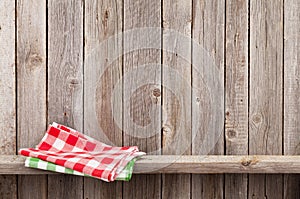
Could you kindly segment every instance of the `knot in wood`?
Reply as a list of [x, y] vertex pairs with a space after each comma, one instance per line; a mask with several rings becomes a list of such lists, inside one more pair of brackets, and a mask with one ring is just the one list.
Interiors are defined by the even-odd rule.
[[251, 164], [252, 160], [245, 160], [240, 163], [244, 166], [249, 166]]
[[227, 133], [227, 137], [230, 138], [235, 138], [237, 135], [236, 131], [232, 130], [228, 130]]
[[161, 95], [160, 89], [156, 88], [153, 90], [153, 95], [156, 97], [160, 97]]
[[254, 114], [252, 119], [254, 123], [260, 123], [262, 120], [262, 116], [259, 114], [255, 114], [255, 116]]
[[71, 79], [70, 82], [70, 84], [79, 84], [79, 81], [76, 79]]
[[43, 63], [43, 61], [42, 57], [35, 53], [31, 54], [30, 54], [27, 59], [26, 62], [28, 63], [27, 66], [29, 70], [33, 70], [37, 68], [37, 67]]
[[109, 17], [109, 11], [107, 10], [105, 10], [104, 15], [105, 20], [107, 20]]
[[163, 133], [170, 133], [171, 132], [171, 128], [167, 126], [163, 126], [162, 129]]
[[69, 86], [70, 88], [74, 88], [78, 86], [80, 83], [78, 79], [73, 78], [69, 80]]
[[246, 157], [241, 160], [241, 164], [244, 166], [248, 166], [253, 165], [257, 163], [259, 161], [257, 157], [256, 156], [251, 159], [247, 158]]

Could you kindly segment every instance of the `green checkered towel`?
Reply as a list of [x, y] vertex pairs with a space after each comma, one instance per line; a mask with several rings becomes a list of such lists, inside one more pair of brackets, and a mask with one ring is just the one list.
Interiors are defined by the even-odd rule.
[[[57, 165], [53, 163], [45, 161], [42, 160], [37, 158], [27, 157], [25, 162], [25, 166], [27, 167], [34, 168], [51, 171], [67, 174], [71, 174], [75, 175], [93, 177], [82, 173], [68, 168], [62, 167], [64, 166]], [[137, 158], [135, 158], [131, 160], [124, 169], [118, 176], [116, 179], [117, 180], [128, 181], [130, 180], [132, 176], [133, 168], [135, 162]]]

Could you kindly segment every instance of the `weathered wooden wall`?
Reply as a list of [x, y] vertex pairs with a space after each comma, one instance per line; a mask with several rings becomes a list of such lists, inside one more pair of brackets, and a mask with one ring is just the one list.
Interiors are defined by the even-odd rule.
[[[152, 154], [195, 154], [238, 155], [243, 154], [300, 155], [300, 0], [292, 0], [111, 0], [0, 0], [0, 154], [16, 154], [17, 150], [23, 147], [32, 147], [41, 139], [48, 124], [54, 121], [68, 125], [100, 140], [106, 139], [117, 145], [138, 145], [140, 149]], [[219, 175], [179, 174], [156, 175], [134, 175], [130, 182], [120, 182], [106, 183], [93, 179], [63, 175], [48, 176], [0, 175], [0, 198], [177, 198], [300, 198], [300, 175], [231, 174]], [[209, 128], [208, 119], [211, 115], [211, 99], [206, 97], [208, 89], [193, 67], [195, 47], [192, 42], [186, 46], [185, 59], [176, 54], [161, 49], [166, 48], [176, 51], [181, 45], [180, 40], [170, 44], [166, 39], [168, 32], [162, 29], [152, 42], [158, 42], [159, 49], [138, 49], [126, 52], [151, 31], [130, 37], [122, 37], [122, 32], [145, 27], [152, 27], [173, 29], [192, 39], [205, 49], [212, 56], [221, 75], [220, 80], [225, 93], [219, 98], [224, 99], [224, 108], [220, 113], [224, 120], [212, 119], [215, 124], [224, 126], [223, 132], [211, 150], [207, 151], [200, 146], [203, 135], [194, 127], [196, 123], [200, 123], [200, 132], [204, 132]], [[139, 69], [137, 74], [124, 78], [130, 72], [145, 64], [163, 64], [178, 72], [190, 86], [179, 85], [177, 94], [165, 85], [176, 85], [182, 80], [174, 77], [163, 67], [153, 72], [151, 68]], [[130, 88], [135, 86], [138, 78], [152, 81], [139, 87], [132, 93]], [[128, 114], [136, 124], [130, 133], [124, 130], [129, 125]], [[202, 108], [202, 120], [197, 120], [194, 113], [198, 105]], [[140, 129], [139, 126], [152, 135], [145, 138], [138, 137]], [[193, 103], [193, 92], [198, 92], [197, 103]], [[117, 87], [124, 88], [115, 95], [113, 91]], [[121, 36], [107, 42], [110, 37], [117, 34]], [[110, 103], [113, 96], [121, 103]], [[105, 135], [99, 134], [96, 130], [99, 126]], [[100, 52], [99, 56], [91, 56], [95, 51]], [[116, 116], [112, 110], [122, 113]], [[119, 53], [118, 59], [113, 60], [114, 56]], [[123, 121], [116, 125], [116, 120]], [[127, 101], [130, 106], [128, 113]]]

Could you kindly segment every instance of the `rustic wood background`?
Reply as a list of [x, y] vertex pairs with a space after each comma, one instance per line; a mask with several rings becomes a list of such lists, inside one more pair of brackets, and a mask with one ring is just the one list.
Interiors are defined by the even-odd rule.
[[[88, 101], [87, 91], [94, 69], [85, 62], [86, 58], [100, 42], [115, 34], [138, 27], [161, 27], [174, 29], [192, 38], [212, 54], [224, 78], [225, 98], [224, 120], [214, 122], [224, 124], [224, 132], [211, 154], [263, 154], [300, 155], [300, 0], [115, 0], [0, 0], [0, 7], [0, 154], [15, 154], [22, 147], [32, 147], [39, 142], [48, 124], [54, 121], [71, 126], [101, 140], [101, 136], [90, 127], [87, 111]], [[0, 175], [0, 198], [178, 198], [300, 198], [300, 175], [258, 175], [236, 174], [214, 175], [182, 175], [164, 174], [162, 175], [134, 175], [130, 182], [105, 183], [98, 180], [67, 175], [44, 175], [32, 176]], [[111, 141], [118, 145], [138, 145], [141, 150], [152, 151], [162, 146], [161, 154], [178, 154], [178, 149], [193, 135], [192, 122], [200, 122], [204, 130], [207, 126], [206, 121], [194, 121], [192, 115], [191, 90], [183, 88], [180, 96], [175, 96], [165, 88], [149, 84], [136, 91], [131, 102], [134, 106], [132, 116], [139, 125], [146, 126], [149, 122], [147, 111], [152, 106], [162, 105], [167, 110], [163, 112], [157, 108], [155, 114], [158, 119], [169, 118], [164, 123], [154, 124], [163, 130], [150, 139], [140, 139], [129, 136], [114, 124], [111, 111], [110, 102], [113, 87], [123, 74], [139, 65], [147, 63], [161, 63], [169, 65], [180, 72], [192, 85], [202, 85], [194, 75], [192, 67], [179, 67], [189, 63], [176, 55], [153, 49], [146, 49], [127, 53], [120, 57], [104, 75], [97, 90], [97, 113], [99, 124]], [[179, 110], [185, 110], [186, 123], [179, 137], [174, 133], [178, 127], [178, 115]], [[185, 154], [202, 154], [198, 149], [200, 141], [196, 138]], [[164, 85], [169, 74], [162, 70], [153, 77]], [[101, 59], [107, 58], [113, 47], [107, 46]], [[131, 45], [120, 40], [115, 46]], [[130, 85], [134, 80], [121, 82]], [[145, 71], [144, 76], [148, 76], [149, 71]], [[129, 91], [124, 90], [121, 97]], [[97, 63], [97, 59], [89, 61]], [[209, 102], [203, 100], [204, 105]]]

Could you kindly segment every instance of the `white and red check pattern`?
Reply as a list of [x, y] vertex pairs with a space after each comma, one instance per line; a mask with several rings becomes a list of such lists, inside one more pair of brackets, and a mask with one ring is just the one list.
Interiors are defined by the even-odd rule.
[[132, 159], [145, 154], [144, 152], [139, 152], [137, 146], [123, 147], [113, 147], [100, 142], [81, 133], [73, 129], [59, 124], [54, 123], [50, 125], [46, 133], [41, 142], [37, 145], [36, 149], [30, 148], [26, 149], [22, 149], [18, 152], [23, 156], [33, 157], [59, 165], [106, 181], [114, 181], [120, 173]]

